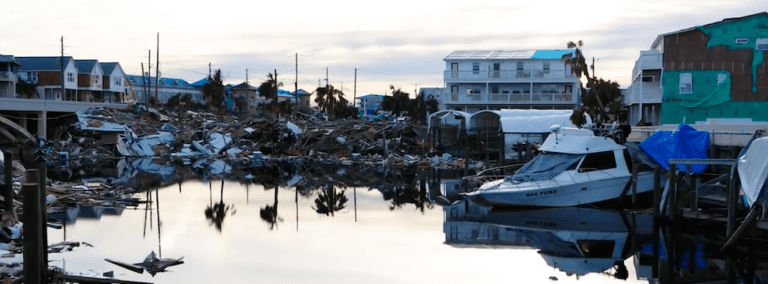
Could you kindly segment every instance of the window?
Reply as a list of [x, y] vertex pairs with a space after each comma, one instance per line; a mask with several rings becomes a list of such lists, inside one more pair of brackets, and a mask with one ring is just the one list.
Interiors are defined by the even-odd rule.
[[451, 88], [451, 93], [453, 94], [457, 94], [459, 91], [458, 85], [452, 85]]
[[29, 83], [37, 83], [38, 78], [37, 77], [37, 72], [26, 72], [27, 76], [27, 80], [25, 80]]
[[67, 75], [67, 82], [75, 82], [74, 73], [70, 72], [68, 72]]
[[497, 94], [498, 92], [499, 94], [499, 86], [491, 86], [491, 93]]
[[736, 38], [735, 40], [735, 44], [748, 44], [749, 42], [749, 38]]
[[93, 84], [99, 84], [99, 76], [97, 75], [92, 75], [92, 78]]
[[608, 151], [604, 152], [593, 153], [587, 154], [579, 168], [578, 172], [587, 172], [591, 171], [612, 169], [617, 167], [615, 157], [613, 151]]
[[493, 70], [492, 77], [495, 78], [499, 78], [500, 72], [500, 63], [493, 63]]
[[474, 62], [473, 65], [473, 74], [479, 74], [479, 64], [478, 62]]
[[457, 78], [458, 76], [458, 63], [451, 63], [451, 78]]
[[759, 50], [768, 50], [768, 38], [757, 38], [756, 41], [756, 49]]
[[549, 74], [550, 70], [550, 62], [544, 62], [543, 65], [543, 71], [545, 74]]
[[679, 93], [682, 94], [691, 94], [693, 93], [692, 88], [692, 74], [690, 73], [681, 73], [679, 76]]
[[654, 77], [652, 76], [643, 76], [642, 78], [642, 82], [654, 82]]
[[518, 62], [517, 61], [516, 66], [517, 71], [523, 71], [524, 69], [524, 62]]

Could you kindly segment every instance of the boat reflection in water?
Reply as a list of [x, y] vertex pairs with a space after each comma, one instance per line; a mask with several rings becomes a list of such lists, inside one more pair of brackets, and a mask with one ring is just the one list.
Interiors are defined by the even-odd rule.
[[553, 267], [567, 274], [580, 276], [590, 273], [605, 273], [620, 279], [627, 279], [629, 275], [623, 261], [635, 253], [636, 249], [648, 241], [653, 234], [653, 216], [649, 214], [631, 213], [574, 207], [519, 210], [501, 210], [480, 206], [469, 201], [464, 200], [445, 207], [444, 231], [446, 244], [454, 246], [467, 246], [525, 248], [535, 248], [549, 266]]

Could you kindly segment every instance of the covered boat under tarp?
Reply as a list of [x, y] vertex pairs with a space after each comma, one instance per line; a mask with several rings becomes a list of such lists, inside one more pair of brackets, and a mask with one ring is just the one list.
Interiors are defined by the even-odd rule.
[[745, 198], [750, 208], [760, 197], [764, 195], [766, 180], [768, 177], [768, 137], [762, 137], [751, 142], [744, 154], [739, 157], [737, 168]]
[[[704, 131], [699, 131], [686, 124], [681, 124], [677, 131], [658, 131], [641, 143], [640, 147], [656, 162], [667, 170], [669, 170], [669, 159], [707, 159], [707, 152], [709, 145], [709, 133]], [[695, 164], [691, 166], [691, 173], [701, 173], [706, 169], [707, 165], [703, 164]], [[677, 169], [681, 171], [686, 171], [686, 165], [678, 164]]]

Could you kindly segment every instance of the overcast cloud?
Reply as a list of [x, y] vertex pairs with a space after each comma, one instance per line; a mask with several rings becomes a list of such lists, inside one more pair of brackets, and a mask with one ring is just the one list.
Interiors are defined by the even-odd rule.
[[384, 1], [185, 1], [34, 1], [0, 0], [0, 53], [18, 56], [59, 56], [61, 49], [60, 37], [64, 36], [64, 54], [79, 59], [97, 59], [103, 62], [119, 61], [127, 74], [141, 74], [141, 64], [147, 65], [147, 53], [151, 49], [153, 69], [155, 64], [156, 35], [160, 32], [160, 69], [164, 76], [181, 78], [193, 82], [206, 77], [210, 63], [213, 69], [221, 69], [228, 83], [242, 83], [246, 78], [246, 68], [250, 84], [257, 85], [275, 68], [286, 89], [292, 90], [295, 79], [295, 54], [298, 53], [298, 87], [312, 92], [324, 80], [327, 66], [330, 83], [344, 88], [350, 99], [353, 91], [354, 69], [358, 67], [357, 94], [384, 93], [391, 84], [410, 92], [419, 87], [443, 87], [444, 56], [458, 49], [561, 49], [570, 41], [583, 40], [585, 56], [596, 58], [597, 76], [619, 82], [623, 88], [628, 86], [633, 65], [641, 50], [647, 50], [657, 35], [722, 20], [767, 11], [768, 5], [763, 1], [532, 1], [516, 3], [508, 1]]

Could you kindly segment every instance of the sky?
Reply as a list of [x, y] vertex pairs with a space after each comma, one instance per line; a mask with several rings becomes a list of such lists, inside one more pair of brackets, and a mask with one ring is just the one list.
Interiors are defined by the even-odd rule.
[[623, 89], [630, 85], [632, 67], [642, 50], [647, 50], [658, 35], [723, 20], [768, 11], [768, 3], [761, 1], [596, 0], [576, 1], [441, 1], [349, 1], [339, 0], [317, 1], [241, 1], [229, 0], [207, 1], [126, 0], [64, 1], [0, 0], [0, 54], [19, 56], [60, 56], [63, 43], [64, 55], [80, 59], [96, 59], [102, 62], [119, 62], [127, 74], [141, 75], [142, 63], [156, 68], [158, 33], [161, 77], [181, 78], [191, 82], [206, 78], [210, 69], [221, 69], [226, 83], [238, 84], [246, 81], [255, 86], [266, 80], [267, 74], [276, 71], [284, 89], [293, 91], [295, 81], [299, 88], [310, 92], [325, 82], [327, 69], [328, 81], [348, 97], [370, 94], [388, 94], [390, 85], [412, 94], [421, 87], [443, 87], [444, 58], [454, 50], [497, 50], [564, 49], [569, 41], [584, 41], [583, 52], [587, 58], [595, 58], [595, 72], [598, 77], [618, 82]]

